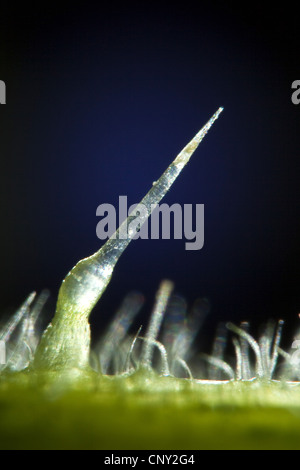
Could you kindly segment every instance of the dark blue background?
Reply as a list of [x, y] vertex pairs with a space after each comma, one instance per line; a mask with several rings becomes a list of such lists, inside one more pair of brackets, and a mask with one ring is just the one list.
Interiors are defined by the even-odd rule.
[[0, 107], [1, 275], [1, 307], [4, 312], [14, 309], [31, 290], [51, 289], [53, 309], [60, 282], [75, 263], [98, 249], [102, 243], [96, 237], [96, 207], [103, 202], [117, 204], [119, 195], [128, 195], [129, 203], [137, 203], [174, 157], [220, 105], [225, 110], [165, 199], [167, 203], [205, 203], [205, 247], [199, 251], [184, 251], [184, 241], [140, 240], [132, 243], [119, 261], [111, 283], [91, 319], [96, 332], [109, 319], [127, 292], [135, 288], [145, 293], [149, 311], [160, 279], [170, 278], [190, 303], [199, 296], [207, 296], [213, 305], [207, 331], [220, 320], [251, 320], [257, 325], [269, 317], [284, 318], [293, 326], [298, 325], [297, 315], [300, 310], [299, 136], [300, 108], [291, 103], [291, 83], [299, 77], [299, 38], [296, 15], [282, 5], [269, 8], [198, 1], [196, 7], [189, 2], [175, 4], [144, 2], [102, 3], [97, 7], [87, 1], [69, 6], [28, 2], [21, 8], [6, 2], [1, 3], [0, 78], [7, 84], [7, 104]]

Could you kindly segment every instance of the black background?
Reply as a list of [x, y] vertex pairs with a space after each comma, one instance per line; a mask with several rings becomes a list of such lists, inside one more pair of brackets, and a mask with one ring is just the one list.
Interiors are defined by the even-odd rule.
[[107, 323], [127, 292], [135, 288], [145, 294], [146, 305], [138, 321], [144, 325], [161, 278], [171, 278], [190, 304], [199, 296], [209, 297], [212, 307], [205, 329], [208, 336], [220, 320], [251, 320], [254, 327], [270, 317], [285, 319], [292, 330], [299, 324], [300, 238], [299, 143], [300, 106], [291, 103], [292, 81], [300, 79], [298, 18], [292, 4], [252, 5], [200, 1], [195, 4], [190, 2], [166, 3], [143, 2], [103, 3], [75, 2], [70, 5], [27, 1], [22, 7], [12, 2], [1, 2], [0, 33], [0, 77], [7, 85], [7, 104], [0, 109], [1, 269], [0, 273], [1, 307], [3, 314], [13, 311], [31, 291], [48, 287], [53, 295], [48, 308], [53, 311], [60, 282], [75, 263], [100, 248], [102, 243], [96, 237], [96, 207], [103, 202], [117, 205], [119, 195], [127, 195], [130, 204], [138, 202], [179, 151], [221, 105], [225, 110], [164, 200], [168, 203], [205, 203], [205, 245], [201, 251], [184, 251], [184, 240], [140, 240], [132, 242], [117, 265], [112, 281], [91, 318], [94, 335]]

